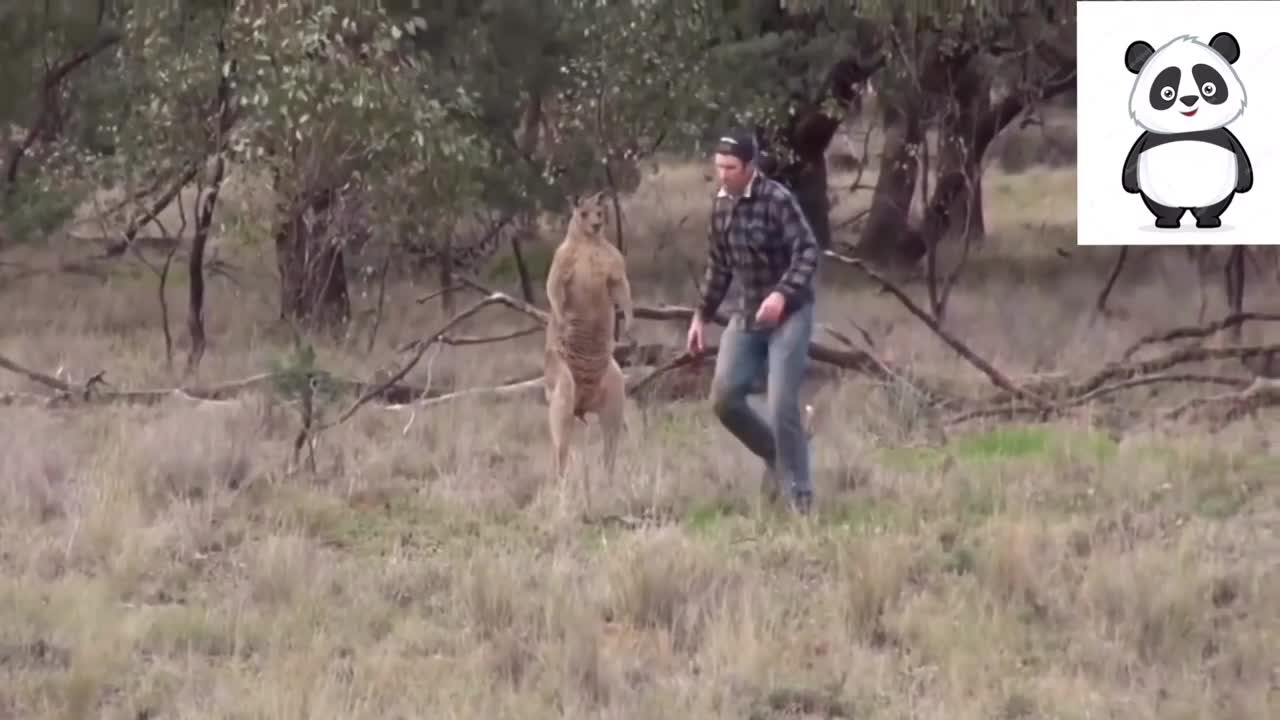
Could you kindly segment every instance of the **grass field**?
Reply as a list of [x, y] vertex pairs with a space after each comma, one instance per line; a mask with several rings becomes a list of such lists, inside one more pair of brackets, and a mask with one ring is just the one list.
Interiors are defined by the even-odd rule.
[[[1242, 720], [1280, 717], [1280, 473], [1275, 416], [1240, 422], [1212, 437], [1193, 427], [1159, 428], [1117, 436], [1092, 428], [1089, 410], [1043, 426], [975, 425], [942, 441], [922, 430], [920, 413], [901, 397], [851, 375], [816, 394], [819, 417], [814, 447], [819, 513], [805, 522], [758, 508], [757, 467], [696, 400], [631, 411], [617, 482], [592, 493], [604, 511], [652, 520], [639, 528], [581, 523], [577, 487], [549, 484], [544, 407], [538, 400], [468, 400], [411, 415], [372, 406], [321, 439], [315, 474], [284, 474], [297, 415], [266, 393], [223, 404], [166, 403], [151, 407], [0, 407], [0, 718], [824, 718]], [[953, 299], [948, 326], [1011, 375], [1087, 372], [1150, 330], [1197, 321], [1199, 279], [1181, 250], [1138, 256], [1111, 301], [1123, 313], [1096, 319], [1089, 311], [1114, 253], [1074, 247], [1074, 172], [1034, 166], [1015, 176], [993, 170], [986, 182], [989, 237]], [[164, 387], [178, 381], [164, 366], [154, 279], [134, 262], [106, 266], [107, 280], [49, 274], [5, 283], [0, 353], [79, 382], [101, 369], [115, 386]], [[709, 186], [693, 167], [665, 169], [626, 202], [627, 237], [638, 299], [689, 303], [686, 258], [698, 261]], [[267, 250], [226, 235], [217, 244], [240, 283], [211, 279], [208, 321], [212, 343], [199, 378], [210, 382], [266, 371], [284, 352]], [[842, 331], [861, 325], [885, 360], [978, 387], [984, 381], [891, 299], [839, 267], [827, 266], [820, 317]], [[378, 347], [321, 345], [319, 363], [351, 377], [367, 377], [398, 360], [394, 348], [438, 323], [438, 309], [411, 301], [428, 288], [400, 281], [392, 289]], [[409, 376], [417, 384], [466, 387], [539, 371], [538, 336], [504, 358], [486, 347], [446, 349]], [[182, 360], [185, 277], [176, 271], [169, 295]], [[1125, 401], [1157, 408], [1175, 402], [1178, 392], [1133, 391]], [[684, 327], [648, 324], [639, 339], [680, 341]], [[1255, 283], [1246, 307], [1276, 310], [1275, 292]], [[1224, 313], [1219, 271], [1208, 276], [1210, 317]], [[594, 427], [577, 446], [591, 460], [599, 450]], [[21, 254], [23, 262], [53, 263], [53, 249]], [[861, 194], [836, 207], [836, 221], [855, 212]], [[5, 373], [0, 390], [37, 390]], [[488, 327], [523, 324], [495, 309]]]

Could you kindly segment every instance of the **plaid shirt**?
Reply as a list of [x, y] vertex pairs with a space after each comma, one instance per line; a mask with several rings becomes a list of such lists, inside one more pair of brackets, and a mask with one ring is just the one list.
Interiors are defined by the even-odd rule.
[[780, 291], [787, 300], [783, 312], [787, 314], [813, 300], [818, 263], [821, 253], [815, 237], [795, 198], [787, 188], [757, 171], [741, 198], [735, 200], [722, 189], [715, 198], [711, 221], [709, 262], [704, 277], [704, 289], [699, 311], [704, 320], [712, 318], [727, 294], [732, 280], [736, 277], [742, 288], [741, 303], [734, 309], [742, 313], [744, 322], [749, 326], [758, 307], [772, 291]]

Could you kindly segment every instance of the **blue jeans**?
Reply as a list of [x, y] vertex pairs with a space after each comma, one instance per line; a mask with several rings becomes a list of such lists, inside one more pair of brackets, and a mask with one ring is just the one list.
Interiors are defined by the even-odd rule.
[[[720, 340], [711, 391], [713, 408], [721, 423], [753, 453], [764, 461], [771, 474], [800, 502], [811, 501], [810, 454], [800, 400], [800, 387], [807, 368], [809, 346], [814, 328], [814, 302], [809, 302], [789, 315], [775, 328], [747, 328], [741, 314], [733, 314]], [[767, 372], [765, 419], [748, 402], [748, 397], [762, 372]]]

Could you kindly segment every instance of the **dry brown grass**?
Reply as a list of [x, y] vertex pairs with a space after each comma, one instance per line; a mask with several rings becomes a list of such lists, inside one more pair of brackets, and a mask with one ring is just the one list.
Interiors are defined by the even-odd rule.
[[[576, 519], [577, 492], [548, 484], [544, 407], [536, 402], [467, 401], [408, 416], [373, 407], [323, 437], [316, 476], [283, 474], [295, 415], [266, 394], [227, 405], [0, 410], [0, 718], [379, 717], [818, 718], [1272, 718], [1280, 714], [1280, 517], [1274, 421], [1242, 422], [1218, 437], [1164, 431], [1115, 439], [1089, 429], [1087, 412], [1048, 427], [979, 427], [942, 445], [927, 445], [909, 399], [852, 378], [820, 396], [821, 430], [814, 446], [820, 514], [808, 523], [777, 516], [755, 506], [757, 468], [696, 402], [632, 412], [617, 484], [593, 495], [613, 512], [654, 520], [642, 530], [585, 526]], [[1174, 253], [1127, 280], [1113, 301], [1128, 318], [1089, 321], [1088, 310], [1111, 255], [1074, 249], [1072, 171], [1041, 168], [988, 180], [991, 237], [952, 305], [951, 327], [1010, 372], [1085, 371], [1153, 328], [1195, 320], [1190, 265]], [[101, 369], [119, 386], [173, 383], [163, 367], [151, 279], [121, 261], [106, 285], [82, 278], [13, 282], [5, 290], [0, 352], [80, 380]], [[679, 257], [697, 258], [707, 192], [699, 167], [652, 177], [626, 207], [638, 298], [688, 302], [690, 290]], [[211, 344], [202, 379], [225, 379], [263, 370], [283, 351], [267, 265], [241, 248], [244, 291], [215, 279], [208, 304]], [[852, 318], [876, 336], [879, 353], [925, 374], [974, 375], [887, 297], [829, 266], [821, 314], [839, 328]], [[410, 301], [420, 290], [398, 283], [379, 347], [369, 358], [353, 348], [321, 346], [321, 363], [352, 376], [366, 376], [395, 357], [392, 348], [437, 322], [436, 311]], [[469, 385], [538, 371], [536, 336], [505, 358], [486, 348], [446, 350], [431, 363], [432, 383]], [[678, 339], [681, 328], [644, 327], [641, 339]], [[180, 280], [171, 299], [181, 313], [185, 288]], [[0, 389], [32, 389], [6, 375]], [[585, 452], [599, 452], [594, 428]]]

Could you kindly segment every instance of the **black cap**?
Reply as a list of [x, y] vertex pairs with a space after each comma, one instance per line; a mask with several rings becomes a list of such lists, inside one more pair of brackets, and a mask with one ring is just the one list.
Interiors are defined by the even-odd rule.
[[730, 155], [736, 157], [745, 163], [749, 163], [755, 158], [756, 150], [754, 137], [749, 133], [742, 131], [730, 131], [719, 138], [716, 148], [717, 153]]

